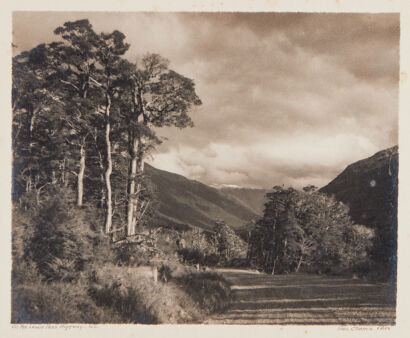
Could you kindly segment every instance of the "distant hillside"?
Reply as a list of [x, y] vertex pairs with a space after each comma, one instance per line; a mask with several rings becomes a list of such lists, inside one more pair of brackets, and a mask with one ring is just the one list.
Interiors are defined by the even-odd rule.
[[398, 147], [396, 146], [391, 148], [381, 151], [370, 157], [351, 164], [331, 182], [319, 190], [327, 194], [333, 194], [335, 198], [343, 202], [349, 206], [351, 216], [356, 223], [363, 224], [375, 229], [377, 238], [375, 244], [375, 253], [379, 260], [391, 265], [395, 265], [396, 240], [397, 228], [398, 160]]
[[[150, 178], [152, 183], [155, 188], [157, 197], [159, 201], [158, 219], [160, 224], [171, 227], [185, 229], [192, 227], [198, 227], [206, 229], [211, 229], [217, 219], [223, 220], [228, 224], [238, 230], [242, 228], [252, 220], [260, 216], [263, 206], [263, 190], [257, 189], [255, 193], [251, 192], [252, 189], [238, 189], [238, 192], [224, 191], [225, 189], [220, 190], [206, 185], [197, 181], [190, 180], [180, 175], [157, 169], [145, 163], [145, 174]], [[255, 196], [256, 201], [252, 201], [252, 196]], [[259, 200], [262, 206], [258, 206]]]
[[243, 204], [252, 210], [256, 213], [262, 215], [264, 210], [264, 205], [266, 201], [266, 193], [269, 191], [265, 189], [237, 188], [222, 188], [221, 191], [226, 195], [230, 196], [239, 202]]
[[327, 185], [319, 190], [328, 194], [334, 194], [336, 198], [349, 206], [351, 216], [356, 222], [368, 225], [374, 227], [378, 224], [384, 224], [389, 217], [391, 213], [395, 211], [391, 208], [397, 207], [398, 156], [398, 147], [397, 146], [381, 151], [372, 156], [349, 165], [346, 169]]

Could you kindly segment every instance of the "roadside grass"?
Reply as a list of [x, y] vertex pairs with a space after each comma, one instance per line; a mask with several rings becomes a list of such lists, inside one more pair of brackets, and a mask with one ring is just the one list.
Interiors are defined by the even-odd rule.
[[47, 283], [39, 281], [35, 283], [23, 284], [13, 288], [12, 293], [12, 323], [111, 323], [115, 323], [120, 319], [118, 315], [109, 309], [103, 309], [97, 306], [93, 300], [89, 297], [86, 287], [78, 282], [74, 284], [70, 283], [59, 282]]
[[106, 265], [94, 271], [90, 283], [90, 295], [95, 301], [97, 305], [114, 310], [121, 318], [121, 322], [154, 324], [157, 323], [181, 323], [195, 321], [201, 318], [201, 310], [185, 292], [177, 287], [174, 283], [164, 283], [160, 282], [154, 283], [153, 278], [141, 269], [130, 267], [122, 267]]
[[186, 266], [174, 261], [174, 262], [171, 261], [161, 265], [159, 268], [160, 279], [167, 282], [174, 283], [192, 298], [205, 315], [208, 315], [217, 312], [221, 312], [229, 306], [232, 300], [231, 285], [222, 275], [216, 272], [206, 271], [198, 271], [191, 267]]
[[172, 261], [159, 267], [159, 281], [154, 283], [149, 267], [141, 268], [112, 266], [107, 265], [92, 271], [89, 293], [97, 305], [109, 308], [117, 313], [121, 318], [122, 322], [156, 324], [165, 323], [179, 323], [200, 322], [206, 315], [223, 310], [231, 303], [231, 292], [229, 284], [220, 274], [208, 272], [199, 272]]
[[12, 292], [12, 323], [120, 323], [169, 324], [201, 322], [207, 315], [220, 310], [228, 305], [230, 297], [230, 289], [228, 284], [221, 276], [214, 273], [198, 272], [174, 262], [167, 270], [169, 274], [168, 280], [161, 279], [155, 284], [152, 275], [151, 267], [127, 267], [108, 264], [101, 266], [94, 266], [81, 274], [80, 278], [74, 282], [51, 282], [37, 281], [14, 285]]
[[208, 315], [215, 312], [221, 312], [229, 306], [232, 299], [232, 296], [230, 286], [222, 276], [213, 272], [203, 272], [201, 273], [192, 273], [176, 278], [177, 282], [182, 288], [188, 292], [191, 296]]

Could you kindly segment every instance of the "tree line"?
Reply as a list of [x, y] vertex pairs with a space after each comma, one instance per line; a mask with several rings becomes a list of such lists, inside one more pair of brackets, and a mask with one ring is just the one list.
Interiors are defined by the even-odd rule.
[[126, 54], [130, 46], [125, 40], [125, 35], [116, 30], [110, 33], [96, 33], [87, 19], [67, 23], [53, 30], [58, 40], [48, 44], [42, 44], [13, 58], [12, 68], [12, 104], [13, 120], [12, 129], [13, 151], [13, 196], [24, 204], [24, 197], [33, 200], [38, 206], [47, 192], [59, 189], [73, 189], [76, 193], [76, 206], [81, 207], [88, 203], [104, 211], [104, 233], [124, 232], [125, 236], [133, 236], [152, 206], [152, 195], [143, 174], [144, 160], [162, 140], [155, 133], [156, 128], [165, 126], [184, 127], [193, 126], [193, 122], [188, 114], [196, 106], [201, 104], [193, 81], [170, 69], [168, 60], [157, 54], [146, 54], [135, 62], [128, 61]]

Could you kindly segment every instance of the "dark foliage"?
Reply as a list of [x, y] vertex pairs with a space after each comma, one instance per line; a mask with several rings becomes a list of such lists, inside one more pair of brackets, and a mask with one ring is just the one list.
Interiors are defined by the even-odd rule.
[[348, 210], [346, 206], [332, 198], [316, 192], [310, 186], [304, 191], [297, 191], [291, 188], [285, 190], [280, 187], [275, 187], [272, 193], [266, 194], [269, 200], [265, 205], [264, 217], [257, 223], [250, 239], [250, 249], [249, 256], [252, 263], [270, 273], [284, 273], [303, 270], [305, 271], [325, 273], [347, 271], [353, 271], [353, 267], [370, 262], [368, 253], [372, 243], [373, 233], [370, 229], [353, 223], [348, 214]]
[[14, 256], [16, 260], [12, 270], [15, 272], [19, 271], [18, 262], [28, 265], [34, 264], [42, 279], [48, 281], [64, 281], [71, 282], [77, 279], [88, 263], [102, 263], [112, 260], [109, 239], [98, 230], [98, 215], [88, 208], [82, 209], [73, 206], [73, 193], [68, 189], [57, 191], [53, 189], [49, 192], [45, 192], [44, 201], [40, 206], [25, 213], [20, 209], [15, 213], [27, 215], [25, 219], [20, 218], [14, 219], [13, 226], [16, 236], [20, 232], [26, 235], [17, 238], [13, 243], [16, 247]]
[[89, 295], [95, 302], [97, 306], [108, 308], [119, 314], [122, 323], [137, 323], [152, 324], [156, 323], [156, 319], [149, 311], [139, 295], [133, 287], [128, 287], [121, 291], [121, 285], [117, 283], [113, 283], [113, 284], [100, 287], [94, 285], [89, 288]]
[[113, 251], [115, 259], [115, 263], [119, 265], [130, 266], [149, 265], [150, 257], [151, 259], [153, 255], [155, 250], [153, 243], [149, 248], [153, 250], [149, 252], [141, 247], [141, 243], [134, 243], [124, 242], [114, 247]]
[[118, 322], [119, 319], [117, 315], [108, 309], [103, 309], [97, 306], [89, 296], [83, 285], [63, 283], [46, 283], [37, 282], [37, 283], [21, 285], [13, 289], [12, 294], [12, 323], [101, 323]]
[[201, 264], [201, 266], [204, 262], [205, 255], [198, 249], [186, 248], [182, 248], [177, 250], [178, 253], [182, 259], [183, 263], [190, 264]]

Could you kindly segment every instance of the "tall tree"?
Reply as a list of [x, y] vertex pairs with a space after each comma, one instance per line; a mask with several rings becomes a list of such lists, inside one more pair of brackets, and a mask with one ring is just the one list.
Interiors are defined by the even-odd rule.
[[[54, 69], [53, 49], [51, 45], [42, 44], [27, 52], [24, 52], [13, 58], [13, 79], [12, 96], [13, 118], [13, 154], [14, 170], [13, 189], [16, 196], [23, 192], [35, 191], [38, 199], [41, 191], [50, 181], [55, 179], [56, 164], [58, 156], [57, 149], [58, 136], [56, 133], [58, 113], [62, 112], [63, 102], [52, 93], [53, 82], [51, 75]], [[18, 189], [17, 181], [21, 182]]]
[[[69, 88], [74, 99], [73, 104], [76, 112], [75, 123], [71, 120], [67, 122], [75, 132], [77, 142], [71, 144], [77, 144], [79, 152], [78, 189], [78, 205], [82, 205], [83, 185], [87, 148], [87, 138], [91, 139], [97, 148], [99, 162], [104, 168], [104, 174], [105, 192], [101, 194], [105, 204], [106, 211], [105, 224], [105, 232], [110, 233], [112, 229], [113, 210], [111, 176], [113, 170], [111, 134], [112, 130], [112, 102], [117, 90], [118, 83], [117, 79], [120, 72], [118, 66], [122, 56], [130, 46], [124, 42], [125, 35], [116, 30], [111, 33], [96, 34], [88, 20], [81, 20], [73, 22], [68, 22], [56, 29], [55, 33], [62, 36], [66, 43], [61, 48], [61, 57], [64, 61], [64, 74], [66, 78], [60, 81]], [[96, 126], [100, 126], [97, 115], [103, 116], [105, 152], [103, 164], [98, 142], [98, 132]]]
[[99, 97], [94, 88], [98, 88], [97, 75], [97, 53], [99, 46], [99, 39], [88, 20], [81, 20], [72, 22], [66, 22], [63, 26], [56, 28], [54, 33], [62, 37], [64, 43], [56, 43], [56, 49], [55, 56], [60, 62], [58, 70], [55, 74], [56, 87], [63, 96], [66, 103], [65, 123], [68, 130], [66, 141], [73, 147], [77, 149], [78, 155], [77, 188], [77, 205], [81, 207], [83, 203], [84, 187], [84, 177], [86, 168], [87, 138], [89, 137], [90, 123], [90, 115], [96, 111], [96, 105], [95, 98]]
[[137, 222], [149, 202], [140, 201], [141, 185], [137, 182], [143, 173], [144, 159], [151, 148], [159, 141], [154, 132], [154, 127], [173, 126], [180, 128], [194, 125], [188, 114], [194, 105], [200, 105], [201, 102], [195, 91], [195, 86], [193, 81], [169, 69], [169, 61], [157, 54], [147, 54], [136, 64], [131, 66], [128, 78], [129, 91], [132, 104], [129, 117], [128, 148], [130, 158], [129, 171], [127, 225], [127, 236], [135, 235]]
[[117, 30], [109, 34], [103, 33], [99, 34], [98, 47], [98, 59], [101, 67], [100, 72], [100, 80], [99, 85], [103, 93], [104, 102], [103, 105], [103, 110], [105, 117], [105, 134], [106, 156], [105, 170], [106, 200], [106, 212], [105, 229], [106, 233], [110, 233], [112, 229], [113, 208], [112, 197], [111, 175], [113, 170], [112, 153], [112, 146], [110, 137], [111, 133], [112, 109], [112, 103], [114, 96], [118, 94], [119, 88], [122, 84], [119, 80], [123, 76], [121, 67], [122, 61], [121, 56], [129, 49], [129, 44], [125, 43], [125, 35]]

